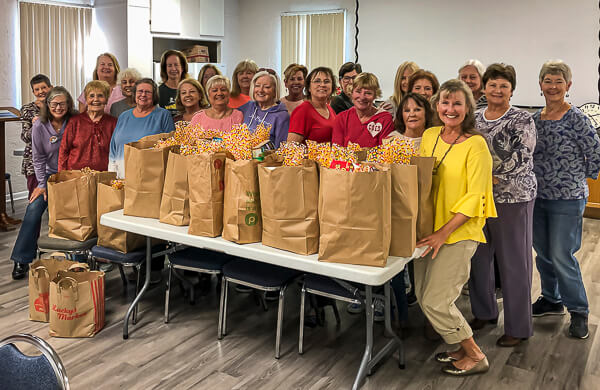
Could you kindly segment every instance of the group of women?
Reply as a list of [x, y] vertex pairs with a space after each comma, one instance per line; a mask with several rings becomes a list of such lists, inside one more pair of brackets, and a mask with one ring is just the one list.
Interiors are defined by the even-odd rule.
[[[11, 258], [15, 263], [13, 278], [22, 278], [35, 255], [35, 240], [47, 202], [45, 189], [48, 176], [62, 169], [79, 169], [86, 166], [99, 170], [111, 170], [123, 177], [123, 145], [150, 134], [174, 130], [175, 123], [225, 131], [244, 122], [252, 132], [261, 125], [271, 128], [271, 140], [276, 148], [284, 141], [333, 142], [344, 146], [351, 142], [367, 147], [380, 146], [388, 137], [399, 137], [411, 143], [421, 156], [436, 157], [433, 173], [434, 231], [416, 244], [426, 248], [423, 258], [415, 260], [411, 281], [416, 298], [430, 325], [449, 344], [460, 344], [459, 350], [441, 353], [435, 356], [446, 374], [462, 376], [488, 371], [488, 361], [474, 340], [472, 332], [498, 320], [495, 279], [501, 278], [504, 303], [504, 334], [496, 343], [505, 347], [516, 346], [533, 335], [532, 315], [563, 314], [565, 305], [571, 316], [570, 335], [577, 338], [587, 338], [588, 303], [578, 263], [574, 255], [581, 245], [582, 216], [588, 194], [586, 178], [596, 178], [600, 169], [600, 140], [589, 119], [579, 109], [566, 102], [572, 78], [570, 69], [563, 61], [546, 61], [539, 74], [539, 85], [547, 105], [533, 116], [509, 104], [517, 83], [514, 67], [496, 62], [486, 68], [477, 60], [468, 60], [458, 71], [457, 78], [440, 84], [435, 75], [412, 62], [404, 62], [397, 69], [392, 96], [378, 107], [374, 102], [382, 95], [377, 77], [353, 63], [343, 64], [338, 73], [342, 92], [334, 98], [338, 80], [328, 67], [308, 68], [291, 63], [282, 74], [287, 96], [280, 97], [281, 84], [276, 72], [245, 59], [236, 66], [231, 81], [212, 65], [205, 65], [196, 79], [188, 77], [186, 59], [180, 52], [170, 50], [161, 57], [161, 87], [131, 68], [121, 71], [115, 57], [107, 52], [99, 56], [93, 78], [79, 98], [80, 114], [75, 113], [72, 97], [63, 87], [53, 87], [45, 76], [35, 76], [30, 83], [37, 100], [22, 109], [34, 125], [24, 127], [22, 140], [31, 142], [30, 166], [23, 162], [30, 192], [30, 202]], [[469, 324], [454, 304], [468, 281], [474, 318]], [[537, 251], [536, 263], [542, 281], [542, 296], [531, 304], [532, 246]]]

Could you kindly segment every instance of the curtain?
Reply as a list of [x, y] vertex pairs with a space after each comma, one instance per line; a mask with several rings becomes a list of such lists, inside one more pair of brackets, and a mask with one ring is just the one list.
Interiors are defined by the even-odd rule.
[[85, 42], [91, 32], [92, 12], [91, 8], [68, 7], [20, 2], [21, 70], [22, 103], [34, 100], [29, 81], [35, 75], [41, 73], [47, 75], [55, 86], [63, 85], [72, 95], [75, 101], [83, 89], [85, 81], [84, 64]]
[[309, 70], [318, 66], [326, 66], [331, 68], [335, 73], [344, 62], [345, 16], [343, 12], [338, 13], [287, 15], [283, 15], [281, 21], [282, 35], [281, 49], [282, 57], [281, 61], [282, 71], [291, 63], [305, 64]]

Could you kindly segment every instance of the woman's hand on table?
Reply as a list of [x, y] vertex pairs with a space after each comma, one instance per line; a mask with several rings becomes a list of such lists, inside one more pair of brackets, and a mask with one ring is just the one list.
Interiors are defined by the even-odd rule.
[[45, 201], [47, 201], [47, 193], [45, 188], [42, 188], [36, 187], [32, 193], [32, 194], [29, 200], [29, 203], [33, 203], [39, 196], [43, 195]]

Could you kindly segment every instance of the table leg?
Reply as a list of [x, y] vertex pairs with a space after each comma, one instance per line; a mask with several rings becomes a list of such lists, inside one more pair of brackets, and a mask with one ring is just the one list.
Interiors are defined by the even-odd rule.
[[129, 319], [134, 309], [145, 292], [150, 284], [151, 272], [152, 248], [152, 241], [151, 237], [146, 237], [146, 271], [145, 280], [143, 285], [134, 299], [132, 303], [128, 309], [126, 315], [124, 319], [123, 332], [123, 339], [128, 339], [128, 329]]
[[367, 375], [368, 367], [371, 360], [373, 345], [373, 313], [374, 309], [373, 304], [372, 287], [366, 284], [365, 291], [366, 296], [365, 301], [366, 325], [366, 342], [365, 349], [358, 372], [353, 385], [353, 390], [359, 389]]

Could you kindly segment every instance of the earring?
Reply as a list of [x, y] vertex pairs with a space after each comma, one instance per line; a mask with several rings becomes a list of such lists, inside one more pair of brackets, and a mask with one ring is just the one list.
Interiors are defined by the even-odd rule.
[[540, 92], [540, 96], [543, 96], [543, 92]]
[[567, 97], [569, 97], [569, 93], [567, 91], [566, 96]]

